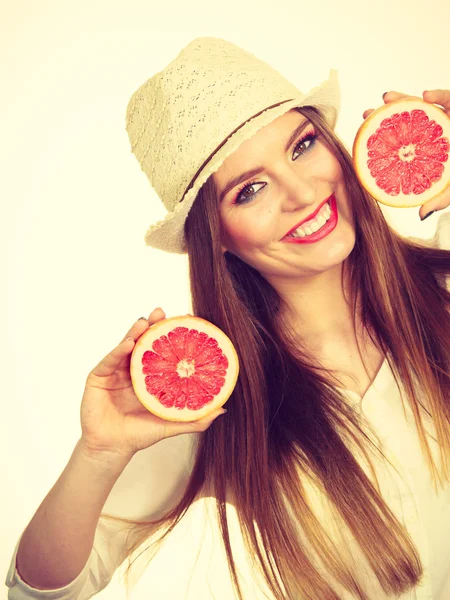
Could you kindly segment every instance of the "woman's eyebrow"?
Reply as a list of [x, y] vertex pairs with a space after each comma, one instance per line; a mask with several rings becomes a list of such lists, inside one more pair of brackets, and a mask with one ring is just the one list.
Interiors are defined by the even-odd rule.
[[[256, 167], [256, 168], [246, 171], [232, 178], [225, 186], [221, 192], [219, 198], [219, 202], [221, 202], [228, 192], [243, 181], [252, 177], [260, 173], [264, 170], [262, 167]], [[300, 134], [310, 123], [309, 119], [305, 119], [292, 133], [285, 147], [286, 152], [292, 144]]]

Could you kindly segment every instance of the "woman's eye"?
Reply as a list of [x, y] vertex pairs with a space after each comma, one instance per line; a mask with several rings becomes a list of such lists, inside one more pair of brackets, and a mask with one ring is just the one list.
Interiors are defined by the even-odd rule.
[[301, 153], [305, 153], [311, 149], [314, 145], [317, 138], [316, 134], [312, 133], [308, 135], [296, 145], [295, 150], [300, 149], [303, 145], [304, 149]]
[[245, 186], [237, 196], [234, 204], [242, 204], [250, 200], [258, 193], [261, 188], [258, 189], [258, 185], [263, 187], [267, 184], [263, 183], [259, 183], [251, 183]]
[[[234, 201], [234, 204], [243, 204], [252, 200], [263, 187], [265, 187], [266, 183], [250, 182], [249, 184], [245, 185], [237, 195]], [[295, 150], [293, 160], [296, 160], [295, 153], [296, 151], [300, 155], [305, 154], [312, 149], [316, 142], [318, 136], [314, 131], [304, 137], [295, 147]]]

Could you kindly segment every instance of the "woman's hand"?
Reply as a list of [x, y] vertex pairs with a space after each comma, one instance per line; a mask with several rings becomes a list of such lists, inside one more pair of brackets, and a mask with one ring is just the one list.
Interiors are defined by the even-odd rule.
[[210, 426], [217, 416], [224, 413], [222, 407], [202, 420], [190, 422], [172, 422], [164, 420], [148, 411], [140, 402], [134, 392], [130, 374], [131, 354], [135, 344], [129, 337], [137, 341], [151, 325], [165, 318], [165, 312], [159, 308], [153, 311], [147, 320], [140, 320], [133, 324], [120, 343], [112, 349], [88, 375], [81, 406], [82, 445], [90, 454], [100, 456], [118, 456], [130, 459], [137, 452], [153, 445], [166, 438], [188, 433], [203, 432]]
[[[423, 98], [400, 93], [393, 91], [388, 92], [383, 95], [383, 99], [385, 104], [405, 98], [418, 98], [427, 102], [438, 105], [450, 119], [450, 90], [445, 90], [437, 89], [423, 92]], [[430, 212], [444, 209], [450, 206], [450, 187], [437, 196], [424, 204], [420, 208], [419, 215], [422, 220]], [[375, 109], [368, 109], [362, 115], [365, 120]]]

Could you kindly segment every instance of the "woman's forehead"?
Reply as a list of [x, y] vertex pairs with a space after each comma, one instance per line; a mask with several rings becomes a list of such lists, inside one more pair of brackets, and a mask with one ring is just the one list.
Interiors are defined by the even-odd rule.
[[224, 161], [217, 171], [213, 175], [214, 181], [219, 184], [223, 177], [228, 175], [237, 168], [242, 167], [242, 162], [245, 157], [251, 156], [260, 145], [276, 139], [279, 140], [280, 147], [285, 145], [297, 127], [308, 122], [308, 119], [294, 108], [288, 111], [256, 132], [253, 136], [246, 140], [229, 156]]
[[275, 119], [263, 127], [247, 140], [246, 139], [237, 150], [238, 150], [246, 145], [250, 145], [259, 139], [266, 137], [270, 138], [276, 135], [290, 134], [291, 130], [307, 120], [307, 118], [297, 110], [293, 108]]

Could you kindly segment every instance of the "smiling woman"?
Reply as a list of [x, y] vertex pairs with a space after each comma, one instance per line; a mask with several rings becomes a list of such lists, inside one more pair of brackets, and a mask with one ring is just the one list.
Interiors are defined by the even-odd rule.
[[[228, 157], [212, 177], [220, 192], [220, 215], [223, 231], [222, 239], [224, 247], [258, 270], [273, 285], [277, 279], [277, 289], [289, 287], [293, 278], [303, 278], [305, 284], [296, 286], [296, 295], [307, 283], [308, 279], [318, 271], [329, 274], [322, 278], [321, 290], [316, 288], [315, 296], [320, 298], [325, 291], [330, 299], [342, 296], [340, 283], [336, 278], [331, 268], [346, 258], [343, 254], [333, 256], [335, 248], [346, 249], [348, 255], [352, 250], [355, 240], [349, 205], [344, 186], [341, 165], [322, 136], [298, 110], [292, 109], [261, 129]], [[332, 337], [337, 332], [333, 323], [342, 322], [342, 315], [335, 311], [324, 311], [334, 320], [327, 329]], [[320, 225], [315, 219], [321, 209], [325, 210]], [[325, 228], [328, 216], [332, 217]], [[323, 262], [328, 256], [329, 264]]]
[[[207, 432], [202, 460], [207, 482], [225, 475], [239, 516], [249, 511], [272, 544], [265, 545], [276, 558], [279, 572], [285, 567], [283, 597], [383, 599], [415, 586], [421, 576], [421, 560], [427, 560], [423, 551], [432, 540], [439, 547], [439, 526], [423, 535], [423, 524], [404, 508], [413, 493], [426, 511], [450, 501], [449, 485], [435, 497], [431, 483], [437, 473], [434, 462], [449, 455], [446, 404], [449, 376], [434, 367], [440, 359], [448, 360], [449, 298], [444, 276], [450, 274], [448, 252], [427, 249], [403, 239], [388, 226], [377, 203], [360, 187], [348, 152], [314, 107], [300, 107], [262, 129], [239, 148], [203, 186], [186, 222], [194, 310], [233, 332], [244, 369], [234, 394], [236, 419], [223, 425], [225, 439], [220, 444], [221, 431]], [[333, 192], [340, 220], [332, 234], [309, 246], [293, 246], [281, 242], [290, 224], [301, 222]], [[221, 182], [255, 164], [263, 168], [255, 181], [264, 188], [247, 203], [236, 206], [234, 189], [219, 202]], [[306, 119], [318, 134], [317, 143], [304, 162], [283, 145], [289, 130], [277, 127]], [[414, 404], [419, 397], [430, 412], [418, 410], [424, 420], [433, 412], [433, 392], [426, 393], [427, 384], [441, 397], [442, 405], [435, 413], [435, 428], [421, 440], [421, 422], [414, 424]], [[291, 521], [280, 508], [284, 506], [300, 525], [299, 544], [309, 542], [300, 558]], [[253, 482], [249, 497], [248, 484], [240, 480], [243, 459]], [[409, 397], [408, 429], [400, 416], [402, 400]], [[442, 422], [445, 430], [442, 445], [429, 448]], [[225, 441], [228, 434], [243, 443], [230, 454]], [[262, 499], [256, 490], [270, 486], [270, 499]], [[421, 338], [432, 341], [427, 354], [421, 352]], [[253, 527], [242, 518], [242, 526], [251, 540]], [[314, 567], [321, 574], [325, 568], [331, 579], [315, 578]], [[219, 498], [220, 483], [210, 495]], [[442, 230], [440, 245], [450, 237]], [[436, 314], [443, 319], [442, 329], [437, 325]], [[419, 388], [412, 364], [423, 386]], [[450, 516], [440, 508], [442, 519]]]
[[[148, 80], [133, 95], [127, 108], [127, 129], [133, 151], [168, 210], [166, 218], [148, 228], [147, 244], [171, 252], [187, 252], [194, 314], [215, 324], [230, 338], [239, 355], [240, 373], [224, 417], [175, 443], [173, 437], [146, 453], [139, 468], [131, 466], [108, 497], [109, 507], [134, 501], [133, 482], [146, 481], [151, 491], [142, 499], [141, 518], [120, 518], [106, 507], [99, 518], [92, 550], [83, 570], [70, 584], [51, 593], [52, 599], [87, 599], [105, 587], [117, 567], [136, 552], [134, 563], [146, 550], [162, 552], [149, 580], [150, 597], [163, 564], [177, 576], [163, 578], [164, 597], [293, 600], [385, 600], [395, 597], [439, 600], [450, 598], [450, 549], [447, 532], [450, 527], [450, 289], [450, 220], [441, 218], [436, 236], [428, 243], [405, 238], [388, 225], [377, 202], [360, 186], [349, 154], [334, 132], [339, 105], [336, 73], [315, 89], [303, 94], [269, 66], [233, 44], [212, 37], [193, 40], [168, 67]], [[44, 592], [25, 586], [12, 565], [11, 600], [46, 596]], [[70, 567], [70, 548], [56, 571]], [[85, 524], [84, 549], [95, 533]], [[90, 480], [93, 487], [100, 479], [97, 467]], [[68, 547], [63, 536], [54, 548]], [[87, 474], [80, 489], [90, 489]], [[33, 557], [34, 545], [21, 555]]]

